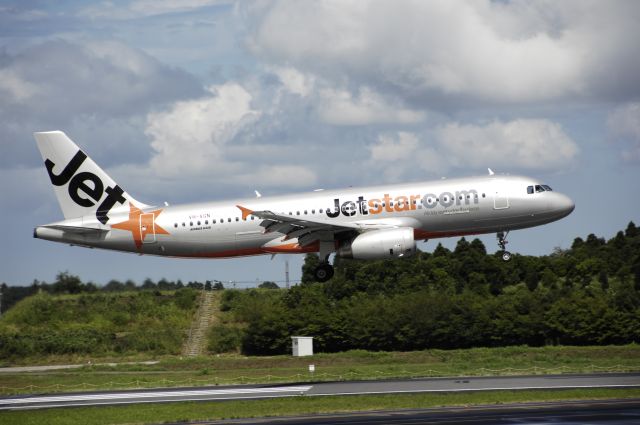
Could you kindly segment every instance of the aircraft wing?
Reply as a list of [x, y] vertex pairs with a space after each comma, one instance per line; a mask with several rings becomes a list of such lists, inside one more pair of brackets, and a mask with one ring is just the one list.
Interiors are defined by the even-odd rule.
[[286, 235], [285, 240], [297, 238], [300, 245], [305, 246], [319, 240], [334, 239], [335, 234], [344, 233], [359, 233], [364, 227], [357, 224], [347, 223], [334, 224], [323, 220], [316, 220], [294, 216], [279, 214], [267, 210], [259, 211], [254, 211], [239, 205], [237, 206], [242, 212], [243, 219], [246, 219], [250, 214], [262, 220], [260, 224], [264, 229], [264, 233], [278, 232]]

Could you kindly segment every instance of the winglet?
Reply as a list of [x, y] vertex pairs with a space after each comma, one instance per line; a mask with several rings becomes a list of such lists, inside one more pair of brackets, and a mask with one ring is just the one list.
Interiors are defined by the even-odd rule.
[[242, 214], [242, 219], [245, 221], [248, 216], [253, 214], [253, 211], [247, 208], [243, 207], [239, 205], [235, 205], [241, 210]]

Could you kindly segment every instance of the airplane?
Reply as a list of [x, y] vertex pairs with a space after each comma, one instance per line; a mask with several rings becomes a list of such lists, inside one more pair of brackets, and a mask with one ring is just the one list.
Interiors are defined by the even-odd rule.
[[491, 170], [484, 176], [336, 190], [318, 190], [307, 193], [263, 197], [256, 191], [257, 197], [216, 202], [153, 206], [139, 202], [117, 184], [62, 131], [34, 132], [45, 166], [64, 216], [64, 220], [35, 227], [33, 237], [78, 246], [122, 251], [146, 255], [188, 258], [222, 258], [268, 254], [318, 253], [320, 261], [314, 272], [316, 280], [322, 282], [329, 280], [334, 272], [328, 258], [334, 251], [339, 258], [368, 259], [408, 258], [416, 253], [416, 241], [436, 238], [495, 233], [503, 260], [508, 261], [512, 254], [506, 250], [508, 232], [550, 223], [569, 215], [576, 205], [569, 197], [532, 178], [496, 174]]

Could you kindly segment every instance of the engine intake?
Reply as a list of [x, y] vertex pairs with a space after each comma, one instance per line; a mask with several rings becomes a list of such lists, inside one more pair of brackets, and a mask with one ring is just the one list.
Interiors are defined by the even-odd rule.
[[414, 255], [416, 251], [416, 245], [413, 228], [404, 227], [400, 228], [368, 231], [357, 236], [352, 240], [338, 249], [337, 254], [340, 258], [357, 259], [383, 259], [390, 258], [409, 257]]

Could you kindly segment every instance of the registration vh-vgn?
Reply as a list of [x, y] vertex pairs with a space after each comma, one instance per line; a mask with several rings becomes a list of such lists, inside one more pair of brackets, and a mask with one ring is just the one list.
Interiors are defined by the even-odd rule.
[[505, 248], [508, 231], [542, 225], [561, 219], [573, 211], [574, 203], [570, 198], [529, 177], [497, 175], [490, 170], [485, 176], [335, 190], [318, 190], [308, 193], [263, 197], [257, 192], [255, 198], [176, 205], [148, 205], [136, 200], [122, 188], [61, 131], [35, 132], [36, 140], [65, 220], [35, 227], [33, 237], [73, 245], [161, 256], [191, 258], [221, 258], [266, 254], [319, 252], [320, 262], [314, 273], [318, 282], [332, 278], [333, 268], [328, 261], [332, 252], [341, 258], [368, 259], [405, 258], [415, 254], [417, 240], [491, 233], [496, 233], [503, 260], [508, 261], [511, 255]]

